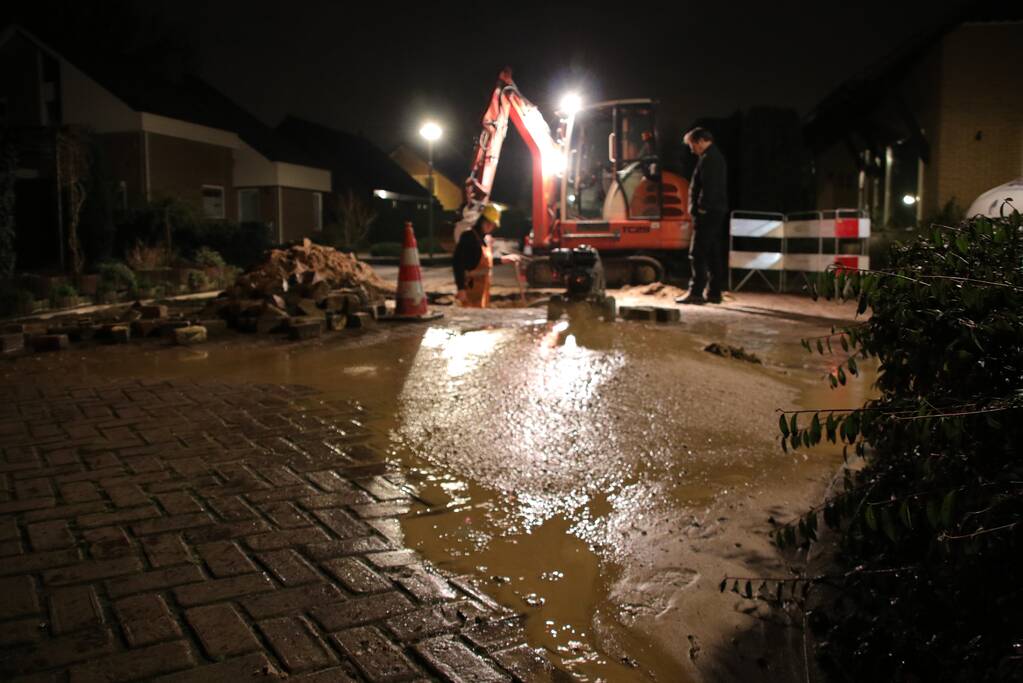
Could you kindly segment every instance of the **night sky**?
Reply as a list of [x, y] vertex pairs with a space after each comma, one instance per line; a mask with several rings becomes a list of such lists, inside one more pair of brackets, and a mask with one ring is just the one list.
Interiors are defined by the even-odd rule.
[[[578, 90], [588, 101], [624, 97], [653, 97], [661, 100], [661, 128], [679, 134], [698, 117], [724, 116], [753, 104], [793, 107], [802, 115], [831, 90], [909, 40], [943, 23], [966, 3], [893, 2], [889, 0], [795, 2], [620, 2], [597, 7], [594, 3], [424, 3], [417, 10], [394, 3], [363, 3], [358, 11], [351, 3], [323, 0], [293, 0], [289, 2], [173, 0], [123, 2], [142, 15], [153, 13], [166, 32], [176, 38], [201, 76], [272, 126], [289, 112], [340, 129], [363, 133], [387, 151], [403, 140], [419, 142], [417, 131], [424, 118], [434, 118], [446, 128], [438, 153], [468, 159], [481, 114], [501, 66], [511, 65], [521, 90], [548, 115], [566, 89]], [[506, 147], [509, 166], [525, 153], [513, 133]], [[106, 14], [112, 5], [100, 3]]]

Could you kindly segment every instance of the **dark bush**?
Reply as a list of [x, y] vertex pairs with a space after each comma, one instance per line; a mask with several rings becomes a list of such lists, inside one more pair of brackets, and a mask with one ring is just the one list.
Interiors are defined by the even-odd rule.
[[820, 580], [836, 589], [814, 616], [821, 663], [836, 680], [862, 681], [931, 680], [954, 681], [1018, 680], [1023, 670], [1023, 592], [1019, 587], [1019, 562], [1023, 554], [1023, 298], [1023, 222], [1018, 212], [1005, 219], [974, 218], [955, 226], [934, 226], [908, 244], [894, 244], [886, 271], [829, 273], [814, 286], [822, 295], [858, 299], [860, 311], [872, 310], [871, 319], [804, 343], [806, 349], [837, 356], [829, 382], [836, 387], [858, 372], [857, 361], [870, 357], [879, 361], [878, 396], [859, 409], [781, 416], [782, 445], [791, 450], [826, 440], [844, 444], [866, 459], [864, 468], [847, 475], [844, 490], [796, 522], [777, 529], [776, 540], [782, 547], [813, 542], [820, 522], [836, 530], [842, 573]]

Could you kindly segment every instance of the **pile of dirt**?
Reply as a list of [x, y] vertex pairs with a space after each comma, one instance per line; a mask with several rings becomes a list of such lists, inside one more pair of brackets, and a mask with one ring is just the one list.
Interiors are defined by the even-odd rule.
[[642, 295], [674, 300], [674, 299], [685, 295], [687, 291], [674, 286], [659, 282], [646, 285], [629, 285], [623, 286], [620, 290], [622, 294]]
[[364, 289], [370, 299], [379, 299], [394, 292], [394, 288], [384, 283], [367, 263], [359, 261], [354, 255], [344, 253], [330, 247], [314, 244], [305, 238], [302, 243], [294, 245], [289, 248], [271, 250], [266, 261], [240, 275], [232, 288], [235, 298], [258, 298], [284, 294], [294, 287], [337, 289]]
[[209, 304], [209, 313], [228, 320], [240, 328], [270, 331], [286, 325], [289, 318], [308, 318], [329, 319], [332, 313], [350, 317], [360, 313], [376, 315], [383, 309], [385, 296], [394, 294], [394, 287], [386, 285], [368, 264], [360, 261], [354, 256], [304, 239], [301, 243], [282, 249], [274, 249], [269, 252], [265, 261], [241, 274], [232, 286]]

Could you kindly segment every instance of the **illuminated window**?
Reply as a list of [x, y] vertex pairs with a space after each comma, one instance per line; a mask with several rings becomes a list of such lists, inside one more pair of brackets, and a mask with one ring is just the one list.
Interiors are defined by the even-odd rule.
[[202, 210], [204, 218], [215, 219], [221, 219], [225, 218], [224, 186], [202, 185]]

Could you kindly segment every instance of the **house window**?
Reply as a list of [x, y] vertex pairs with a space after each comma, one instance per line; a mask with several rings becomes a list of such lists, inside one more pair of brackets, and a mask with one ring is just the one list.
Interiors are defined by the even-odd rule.
[[238, 191], [238, 219], [240, 223], [258, 222], [261, 220], [260, 207], [260, 198], [258, 189], [243, 189]]
[[202, 210], [204, 218], [215, 219], [221, 219], [225, 218], [224, 186], [202, 185]]
[[323, 227], [323, 210], [322, 193], [316, 192], [312, 193], [313, 203], [313, 229], [317, 231], [321, 231]]

